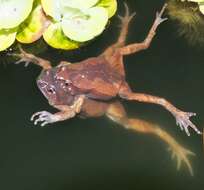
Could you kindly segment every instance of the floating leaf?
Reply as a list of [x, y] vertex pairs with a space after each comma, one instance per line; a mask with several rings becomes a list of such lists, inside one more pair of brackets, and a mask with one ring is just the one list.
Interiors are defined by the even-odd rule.
[[[195, 2], [200, 3], [204, 2], [204, 0], [186, 0], [190, 2]], [[184, 0], [180, 0], [183, 1], [184, 3]]]
[[43, 9], [44, 10], [46, 14], [50, 16], [56, 20], [60, 20], [61, 16], [61, 13], [60, 0], [41, 0], [41, 2]]
[[0, 51], [3, 51], [9, 47], [14, 43], [16, 35], [16, 29], [1, 29], [0, 32]]
[[44, 14], [43, 10], [42, 9], [41, 5], [38, 5], [32, 12], [30, 16], [28, 17], [26, 21], [21, 24], [18, 29], [17, 40], [22, 43], [31, 43], [39, 39], [42, 35], [44, 31], [48, 26], [49, 22]]
[[98, 6], [106, 8], [108, 11], [109, 18], [110, 18], [116, 13], [117, 7], [117, 0], [100, 0], [98, 4], [96, 5]]
[[59, 0], [61, 1], [61, 5], [64, 6], [73, 7], [71, 8], [83, 9], [81, 10], [85, 9], [90, 8], [97, 4], [97, 2], [100, 0]]
[[33, 1], [34, 0], [0, 0], [0, 28], [8, 29], [9, 28], [13, 28], [17, 26], [27, 18], [32, 9]]
[[80, 45], [81, 44], [73, 41], [72, 41], [65, 36], [61, 28], [61, 24], [59, 23], [52, 23], [43, 34], [43, 37], [46, 42], [51, 46], [58, 49], [62, 49], [69, 50], [78, 48]]
[[98, 35], [104, 30], [106, 25], [108, 21], [108, 13], [105, 8], [101, 7], [95, 7], [88, 9], [83, 12], [83, 15], [76, 16], [71, 18], [72, 19], [63, 19], [62, 24], [62, 29], [66, 36], [73, 40], [81, 42], [84, 42], [92, 39]]

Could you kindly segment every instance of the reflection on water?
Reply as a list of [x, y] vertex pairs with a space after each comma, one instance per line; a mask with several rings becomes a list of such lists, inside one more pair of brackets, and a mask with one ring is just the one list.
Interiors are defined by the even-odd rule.
[[[35, 80], [40, 71], [38, 67], [31, 65], [25, 69], [22, 65], [7, 64], [0, 66], [0, 78], [1, 94], [0, 103], [1, 107], [0, 148], [1, 152], [0, 163], [1, 189], [51, 190], [78, 189], [143, 189], [156, 188], [175, 189], [179, 188], [192, 189], [201, 189], [204, 177], [203, 168], [203, 152], [201, 138], [191, 130], [191, 137], [187, 137], [176, 125], [173, 117], [162, 108], [155, 105], [149, 105], [122, 101], [130, 117], [138, 117], [158, 124], [175, 138], [180, 144], [196, 153], [196, 157], [190, 157], [195, 174], [192, 178], [183, 164], [180, 171], [176, 171], [176, 161], [172, 161], [164, 143], [154, 136], [136, 133], [126, 130], [104, 117], [84, 120], [76, 118], [44, 128], [34, 127], [29, 118], [32, 113], [38, 110], [52, 110], [36, 87]], [[160, 27], [152, 45], [149, 50], [125, 58], [127, 77], [128, 82], [135, 91], [148, 93], [164, 97], [172, 102], [183, 110], [196, 112], [198, 116], [192, 120], [202, 129], [204, 122], [204, 111], [202, 99], [204, 95], [203, 83], [204, 57], [202, 51], [188, 46], [184, 40], [177, 37], [174, 23], [168, 21]], [[117, 38], [118, 22], [116, 16], [106, 32], [88, 46], [74, 52], [67, 53], [49, 49], [41, 55], [55, 62], [59, 60], [66, 59], [70, 61], [78, 61], [99, 53]], [[153, 2], [128, 0], [128, 3], [132, 9], [137, 10], [137, 15], [131, 26], [128, 42], [141, 41], [147, 32], [157, 9], [161, 7], [163, 1], [158, 0]], [[123, 12], [122, 5], [119, 5], [119, 13]]]

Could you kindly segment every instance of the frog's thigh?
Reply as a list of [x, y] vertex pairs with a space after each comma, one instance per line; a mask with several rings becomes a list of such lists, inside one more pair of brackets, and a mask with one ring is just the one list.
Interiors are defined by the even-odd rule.
[[82, 107], [80, 114], [81, 117], [96, 117], [103, 116], [106, 112], [109, 106], [109, 103], [99, 101], [91, 99], [85, 99], [85, 100]]
[[131, 129], [135, 130], [134, 131], [146, 133], [154, 133], [155, 129], [153, 126], [153, 124], [151, 124], [143, 120], [142, 120], [135, 118], [128, 118], [127, 114], [123, 106], [120, 102], [116, 102], [111, 104], [110, 104], [109, 108], [108, 108], [106, 113], [107, 117], [126, 128]]

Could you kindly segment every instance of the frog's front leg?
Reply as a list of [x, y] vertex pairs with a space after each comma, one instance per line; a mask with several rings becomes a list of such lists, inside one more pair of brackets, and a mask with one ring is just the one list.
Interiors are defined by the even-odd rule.
[[120, 97], [129, 100], [135, 100], [141, 102], [151, 103], [160, 105], [164, 107], [166, 109], [175, 117], [177, 125], [182, 129], [180, 130], [185, 130], [185, 131], [189, 137], [190, 136], [189, 127], [193, 129], [197, 134], [201, 134], [200, 130], [190, 121], [190, 117], [197, 115], [194, 113], [181, 111], [181, 110], [177, 108], [172, 104], [168, 101], [163, 98], [146, 94], [140, 93], [136, 93], [132, 92], [128, 85], [126, 84], [121, 87], [119, 94]]
[[116, 49], [120, 47], [122, 47], [126, 44], [125, 43], [127, 36], [129, 25], [129, 24], [133, 18], [136, 14], [136, 12], [134, 12], [130, 14], [130, 12], [127, 4], [125, 3], [124, 2], [125, 12], [124, 16], [118, 16], [121, 21], [121, 25], [120, 29], [121, 28], [119, 36], [117, 42], [112, 45], [106, 49], [105, 50], [102, 54], [103, 55], [107, 56], [107, 57], [111, 55], [112, 55], [115, 50]]
[[147, 49], [150, 45], [156, 33], [157, 28], [160, 24], [166, 20], [168, 19], [166, 18], [162, 18], [163, 12], [164, 14], [165, 9], [167, 6], [167, 4], [165, 4], [160, 12], [156, 14], [156, 18], [147, 36], [143, 42], [139, 43], [134, 43], [121, 48], [119, 48], [119, 50], [120, 54], [125, 55], [127, 55], [135, 53], [140, 51], [143, 50]]
[[29, 63], [33, 63], [40, 66], [45, 70], [52, 68], [51, 63], [47, 60], [41, 58], [29, 53], [25, 52], [19, 44], [19, 49], [20, 53], [14, 53], [9, 55], [15, 56], [21, 59], [17, 61], [16, 64], [18, 64], [24, 62], [26, 67], [27, 66], [28, 66]]
[[59, 121], [63, 121], [72, 118], [81, 111], [82, 106], [84, 102], [84, 96], [82, 95], [78, 97], [77, 98], [73, 104], [74, 105], [69, 106], [65, 105], [55, 105], [51, 104], [51, 105], [61, 111], [54, 114], [50, 113], [46, 111], [42, 111], [34, 113], [31, 118], [31, 121], [34, 121], [34, 125], [37, 125], [40, 121], [42, 127], [48, 124], [54, 123]]

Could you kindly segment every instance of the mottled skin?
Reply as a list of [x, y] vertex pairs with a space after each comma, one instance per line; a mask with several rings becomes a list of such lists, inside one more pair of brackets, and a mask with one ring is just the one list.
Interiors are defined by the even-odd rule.
[[125, 3], [126, 12], [125, 16], [120, 18], [122, 23], [120, 35], [116, 43], [107, 48], [104, 52], [97, 57], [93, 57], [77, 63], [72, 64], [68, 62], [62, 61], [58, 66], [53, 68], [48, 61], [27, 53], [20, 48], [21, 52], [19, 55], [21, 58], [18, 63], [23, 61], [27, 63], [32, 62], [42, 67], [43, 69], [37, 80], [37, 85], [41, 91], [48, 100], [50, 105], [60, 110], [59, 112], [52, 114], [46, 111], [36, 112], [31, 118], [34, 122], [35, 125], [41, 121], [41, 126], [45, 126], [47, 124], [65, 120], [78, 115], [82, 117], [96, 117], [105, 115], [112, 120], [125, 127], [132, 130], [144, 133], [151, 133], [156, 135], [168, 144], [170, 148], [169, 148], [177, 158], [179, 170], [181, 161], [184, 161], [192, 175], [193, 172], [187, 156], [193, 154], [192, 152], [184, 148], [175, 141], [175, 139], [162, 129], [155, 125], [139, 119], [132, 119], [127, 116], [122, 104], [117, 101], [114, 97], [119, 97], [124, 99], [157, 104], [162, 106], [172, 113], [181, 129], [189, 135], [188, 127], [192, 128], [199, 134], [201, 133], [189, 119], [195, 113], [188, 113], [180, 110], [163, 98], [140, 93], [134, 93], [131, 89], [126, 81], [123, 60], [123, 56], [138, 52], [148, 48], [154, 36], [158, 25], [164, 21], [161, 17], [165, 9], [166, 5], [162, 8], [161, 12], [157, 14], [156, 18], [147, 36], [143, 42], [126, 45], [125, 44], [129, 23], [136, 13], [130, 14], [127, 6]]

